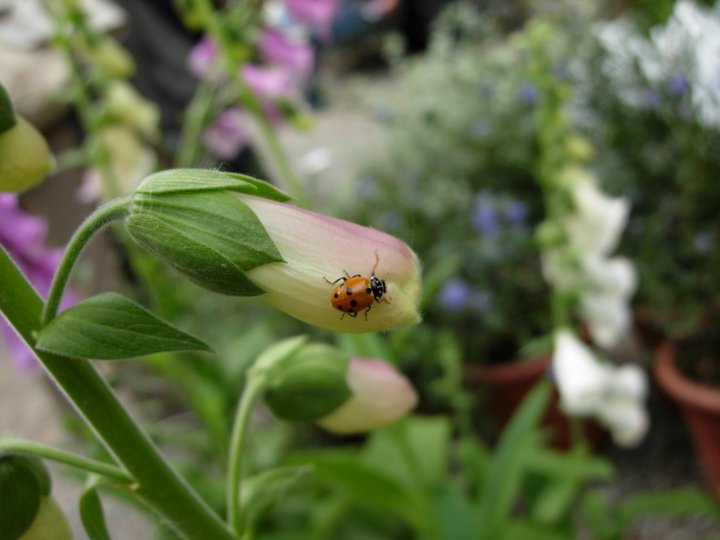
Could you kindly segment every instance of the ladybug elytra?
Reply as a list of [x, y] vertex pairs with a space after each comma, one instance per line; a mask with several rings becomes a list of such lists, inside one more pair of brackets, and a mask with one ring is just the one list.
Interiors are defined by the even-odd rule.
[[341, 320], [346, 314], [356, 318], [359, 311], [364, 310], [365, 321], [374, 301], [378, 303], [384, 302], [390, 303], [388, 299], [383, 295], [387, 293], [387, 288], [384, 280], [375, 275], [375, 271], [379, 263], [379, 254], [375, 252], [376, 260], [369, 278], [358, 274], [350, 276], [344, 269], [345, 275], [331, 282], [327, 278], [323, 279], [333, 285], [340, 282], [332, 291], [330, 303], [332, 307], [342, 312]]

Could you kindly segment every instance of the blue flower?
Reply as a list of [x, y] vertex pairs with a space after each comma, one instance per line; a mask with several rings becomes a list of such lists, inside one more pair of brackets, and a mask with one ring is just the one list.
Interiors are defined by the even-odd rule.
[[487, 237], [492, 238], [497, 236], [500, 231], [500, 225], [498, 221], [497, 212], [492, 197], [486, 194], [480, 194], [476, 199], [475, 207], [473, 212], [472, 219], [473, 224], [478, 232]]
[[659, 93], [654, 89], [650, 88], [646, 88], [642, 94], [642, 107], [648, 109], [657, 109], [661, 104], [661, 97]]
[[520, 98], [522, 102], [528, 105], [534, 105], [537, 101], [539, 97], [539, 91], [535, 85], [529, 82], [524, 82], [521, 86], [519, 93]]
[[684, 74], [680, 73], [673, 73], [667, 80], [667, 88], [670, 93], [675, 96], [681, 96], [688, 92], [690, 86], [689, 82], [687, 78]]
[[505, 216], [509, 222], [515, 225], [521, 225], [525, 224], [527, 216], [527, 208], [525, 204], [520, 201], [512, 200], [506, 206], [504, 210]]
[[471, 290], [467, 282], [459, 278], [455, 278], [444, 283], [439, 292], [439, 301], [441, 305], [446, 311], [456, 313], [461, 311], [466, 307], [471, 294]]

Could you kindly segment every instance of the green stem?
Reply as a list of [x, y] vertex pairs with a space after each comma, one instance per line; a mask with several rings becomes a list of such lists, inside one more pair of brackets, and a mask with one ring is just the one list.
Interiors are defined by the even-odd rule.
[[54, 276], [48, 295], [47, 302], [42, 311], [41, 320], [43, 327], [47, 324], [56, 316], [64, 290], [73, 267], [83, 249], [94, 234], [103, 227], [113, 221], [123, 219], [129, 212], [130, 197], [113, 200], [98, 208], [84, 221], [76, 231], [69, 243]]
[[135, 481], [126, 471], [119, 467], [82, 456], [51, 446], [38, 443], [18, 438], [11, 437], [0, 440], [0, 451], [5, 450], [15, 451], [32, 454], [46, 459], [98, 474], [125, 484], [131, 484]]
[[192, 100], [188, 108], [184, 117], [180, 143], [176, 155], [177, 166], [183, 168], [191, 167], [197, 165], [197, 158], [200, 138], [203, 127], [206, 122], [209, 110], [214, 93], [214, 85], [210, 80], [203, 78], [199, 83]]
[[42, 301], [4, 250], [0, 248], [0, 309], [10, 323], [33, 351], [49, 375], [95, 432], [118, 463], [122, 465], [135, 481], [134, 492], [186, 538], [231, 540], [233, 536], [220, 519], [164, 459], [152, 442], [128, 413], [107, 383], [87, 360], [66, 358], [36, 350], [34, 337], [41, 327]]
[[251, 412], [256, 401], [265, 389], [265, 376], [250, 370], [245, 388], [239, 401], [234, 421], [230, 443], [228, 468], [227, 499], [228, 522], [233, 531], [237, 534], [241, 534], [240, 511], [242, 466], [242, 454]]

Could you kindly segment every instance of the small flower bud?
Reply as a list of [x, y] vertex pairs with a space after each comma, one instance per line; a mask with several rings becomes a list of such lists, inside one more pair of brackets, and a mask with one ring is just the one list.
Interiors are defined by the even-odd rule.
[[54, 501], [50, 496], [51, 480], [46, 468], [39, 459], [28, 455], [6, 453], [0, 455], [0, 492], [2, 500], [0, 507], [0, 538], [18, 538], [22, 540], [63, 540], [71, 538], [70, 530], [64, 517]]
[[[331, 330], [347, 332], [367, 332], [402, 327], [420, 322], [418, 308], [421, 290], [420, 264], [412, 250], [400, 240], [377, 230], [307, 211], [282, 202], [286, 198], [266, 183], [245, 176], [219, 172], [187, 169], [161, 172], [147, 177], [136, 190], [126, 226], [131, 236], [141, 245], [165, 260], [201, 286], [220, 293], [241, 296], [260, 295], [260, 299], [302, 321]], [[367, 285], [354, 291], [356, 296], [346, 301], [363, 302], [352, 314], [342, 313], [330, 305], [334, 289], [353, 275], [370, 279], [372, 273], [384, 287], [373, 292]]]
[[352, 394], [340, 407], [317, 422], [322, 427], [333, 432], [343, 434], [361, 433], [388, 425], [403, 417], [417, 405], [418, 396], [408, 380], [391, 365], [383, 361], [359, 358], [353, 358], [349, 364], [345, 378]]
[[351, 396], [345, 379], [349, 358], [340, 351], [324, 344], [312, 343], [295, 348], [292, 352], [276, 362], [268, 372], [265, 401], [274, 414], [280, 418], [291, 421], [314, 421], [337, 409]]
[[132, 57], [127, 50], [122, 47], [115, 39], [107, 36], [103, 36], [93, 49], [85, 53], [89, 62], [93, 64], [103, 75], [116, 78], [126, 78], [132, 75], [135, 70], [135, 64]]
[[54, 166], [54, 160], [45, 139], [35, 127], [20, 116], [16, 116], [14, 125], [4, 131], [0, 132], [0, 191], [21, 193], [40, 183]]

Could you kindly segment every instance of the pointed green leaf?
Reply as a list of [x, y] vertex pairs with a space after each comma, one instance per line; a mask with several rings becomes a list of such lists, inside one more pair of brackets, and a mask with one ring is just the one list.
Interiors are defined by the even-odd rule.
[[103, 510], [99, 496], [97, 492], [96, 484], [92, 483], [85, 490], [82, 495], [79, 502], [79, 512], [83, 526], [87, 535], [90, 540], [111, 540], [106, 524]]
[[8, 94], [1, 83], [0, 86], [0, 133], [1, 133], [13, 127], [16, 123], [16, 119], [13, 107]]
[[259, 520], [282, 495], [285, 490], [305, 475], [312, 471], [312, 467], [308, 465], [292, 465], [273, 468], [243, 480], [241, 490], [241, 497], [240, 530], [245, 536], [254, 537], [255, 529]]
[[240, 192], [274, 200], [283, 201], [288, 200], [289, 197], [266, 182], [249, 176], [215, 170], [199, 169], [171, 169], [152, 174], [143, 180], [135, 192], [150, 195], [185, 192], [194, 192], [227, 190]]
[[487, 469], [488, 473], [480, 492], [478, 522], [481, 526], [482, 538], [496, 538], [511, 512], [520, 487], [523, 469], [538, 444], [538, 434], [536, 427], [550, 394], [549, 384], [543, 382], [537, 385], [523, 401], [505, 430], [497, 445]]
[[39, 332], [37, 348], [44, 351], [65, 356], [106, 360], [129, 358], [167, 351], [194, 350], [210, 350], [206, 344], [170, 325], [139, 305], [116, 293], [109, 292], [92, 297], [64, 311]]

